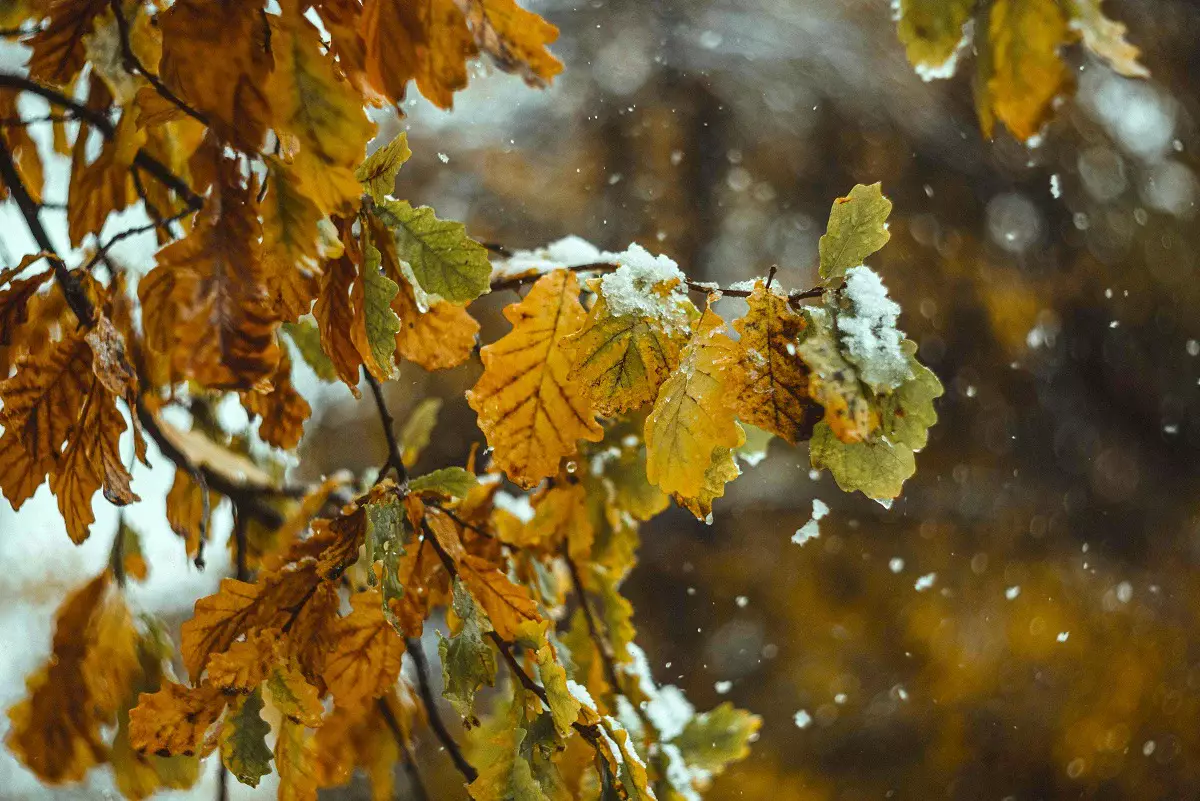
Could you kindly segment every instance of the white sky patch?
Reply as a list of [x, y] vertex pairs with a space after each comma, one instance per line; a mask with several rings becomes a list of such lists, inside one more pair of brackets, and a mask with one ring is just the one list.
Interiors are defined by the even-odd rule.
[[888, 297], [887, 290], [879, 276], [868, 267], [861, 265], [847, 270], [845, 295], [850, 307], [837, 316], [837, 325], [847, 357], [859, 370], [861, 378], [876, 392], [894, 389], [913, 376], [908, 361], [900, 346], [905, 335], [895, 327], [901, 308]]
[[514, 496], [502, 490], [498, 490], [493, 497], [495, 507], [509, 512], [515, 516], [523, 523], [527, 523], [533, 519], [535, 513], [527, 495]]
[[819, 536], [819, 521], [828, 515], [829, 507], [822, 501], [814, 498], [812, 504], [812, 511], [810, 519], [796, 531], [792, 538], [792, 542], [799, 545], [803, 545]]
[[926, 590], [932, 587], [936, 580], [937, 576], [935, 572], [932, 572], [919, 577], [914, 584], [914, 589], [919, 592]]
[[802, 709], [796, 712], [793, 719], [796, 726], [801, 729], [805, 729], [812, 724], [812, 717], [807, 711]]

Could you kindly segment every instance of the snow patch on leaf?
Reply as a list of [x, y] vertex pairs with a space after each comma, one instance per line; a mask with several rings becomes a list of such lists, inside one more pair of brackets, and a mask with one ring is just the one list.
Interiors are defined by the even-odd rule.
[[864, 264], [847, 270], [844, 297], [849, 307], [838, 316], [837, 325], [847, 357], [859, 369], [860, 377], [876, 392], [895, 389], [912, 376], [912, 371], [901, 345], [905, 335], [895, 327], [901, 307], [888, 297], [887, 289], [878, 275]]
[[680, 295], [686, 278], [673, 260], [664, 255], [654, 256], [636, 243], [622, 253], [605, 253], [605, 258], [620, 265], [616, 271], [604, 276], [601, 282], [601, 291], [613, 316], [631, 315], [673, 322], [675, 306], [673, 295]]

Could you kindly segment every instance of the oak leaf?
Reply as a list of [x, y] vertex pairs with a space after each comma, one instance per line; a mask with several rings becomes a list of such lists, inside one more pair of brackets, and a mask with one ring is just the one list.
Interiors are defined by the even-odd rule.
[[514, 0], [460, 0], [479, 48], [491, 56], [500, 69], [518, 74], [532, 87], [546, 86], [564, 67], [545, 47], [557, 39], [558, 29], [541, 17], [518, 6]]
[[279, 360], [275, 371], [271, 378], [271, 389], [265, 392], [257, 390], [241, 393], [241, 403], [253, 420], [255, 416], [262, 418], [258, 430], [261, 440], [278, 448], [289, 450], [296, 447], [303, 435], [304, 422], [311, 416], [311, 406], [293, 385], [291, 361], [286, 349], [281, 348]]
[[484, 636], [491, 628], [487, 619], [479, 609], [463, 581], [455, 579], [453, 593], [453, 609], [458, 628], [452, 628], [452, 636], [448, 639], [439, 631], [439, 651], [442, 667], [444, 689], [443, 695], [467, 723], [476, 720], [473, 712], [475, 695], [482, 686], [493, 684], [496, 676], [495, 654]]
[[827, 284], [839, 281], [851, 267], [862, 264], [865, 258], [880, 250], [891, 238], [886, 224], [893, 204], [882, 193], [880, 183], [869, 185], [856, 185], [846, 197], [837, 198], [832, 206], [826, 232], [819, 240], [820, 262], [820, 274]]
[[463, 307], [444, 300], [433, 303], [424, 312], [420, 309], [411, 286], [405, 279], [398, 280], [399, 290], [392, 303], [392, 309], [399, 319], [399, 329], [396, 335], [396, 360], [406, 359], [429, 371], [453, 368], [467, 361], [474, 351], [479, 324]]
[[270, 730], [270, 725], [263, 720], [260, 714], [263, 708], [261, 693], [256, 689], [247, 695], [238, 697], [232, 701], [223, 721], [219, 737], [219, 743], [223, 764], [238, 781], [255, 788], [263, 776], [270, 774], [271, 749], [266, 746], [265, 739]]
[[949, 77], [948, 73], [952, 74], [956, 55], [964, 40], [964, 27], [969, 19], [976, 0], [899, 0], [895, 7], [899, 40], [905, 45], [909, 62], [924, 76], [935, 77]]
[[215, 503], [215, 497], [210, 493], [206, 502], [205, 491], [197, 482], [194, 476], [186, 470], [177, 468], [173, 482], [166, 496], [166, 515], [168, 523], [173, 532], [183, 540], [187, 556], [192, 559], [199, 554], [202, 540], [208, 531], [209, 523], [206, 515]]
[[1126, 77], [1149, 77], [1149, 72], [1138, 60], [1140, 50], [1125, 39], [1126, 26], [1105, 16], [1101, 8], [1101, 0], [1069, 0], [1067, 6], [1070, 13], [1070, 29], [1080, 37], [1088, 50], [1105, 61], [1113, 70]]
[[350, 297], [350, 291], [358, 279], [358, 270], [348, 254], [343, 255], [325, 263], [321, 281], [321, 290], [313, 309], [313, 314], [318, 324], [321, 344], [339, 378], [348, 385], [357, 398], [360, 394], [357, 388], [360, 378], [359, 374], [362, 358], [351, 335], [357, 326], [356, 311]]
[[308, 727], [316, 727], [320, 725], [324, 708], [317, 688], [308, 682], [300, 669], [295, 666], [286, 664], [277, 667], [269, 673], [265, 686], [270, 696], [272, 705], [291, 721], [296, 722]]
[[646, 462], [646, 478], [665, 492], [692, 499], [699, 496], [705, 486], [705, 475], [716, 448], [728, 449], [738, 446], [740, 433], [729, 401], [728, 373], [737, 353], [735, 344], [724, 332], [724, 322], [711, 309], [707, 309], [682, 354], [679, 368], [661, 385], [656, 402], [645, 423]]
[[485, 248], [466, 235], [463, 223], [438, 219], [430, 207], [413, 208], [406, 200], [386, 200], [375, 205], [375, 213], [390, 231], [394, 239], [397, 257], [410, 268], [416, 283], [424, 293], [458, 304], [464, 304], [489, 291], [491, 268]]
[[[591, 411], [609, 418], [654, 400], [662, 383], [679, 364], [681, 350], [687, 340], [688, 330], [672, 321], [635, 313], [615, 314], [611, 312], [609, 302], [603, 294], [599, 294], [581, 329], [564, 340], [560, 346], [573, 353], [571, 372], [591, 403]], [[662, 298], [662, 304], [676, 304], [674, 300]]]
[[398, 680], [405, 643], [385, 618], [382, 608], [382, 598], [377, 590], [368, 590], [350, 596], [352, 613], [340, 619], [337, 626], [337, 644], [326, 660], [324, 679], [339, 706], [351, 706], [372, 700], [385, 694]]
[[844, 356], [834, 328], [833, 318], [826, 309], [810, 309], [807, 315], [807, 323], [803, 338], [796, 351], [809, 369], [809, 392], [813, 400], [823, 407], [825, 421], [840, 440], [848, 443], [861, 442], [871, 435], [879, 426], [879, 414], [873, 406], [870, 392], [861, 382], [856, 368]]
[[54, 0], [45, 4], [49, 22], [24, 42], [31, 48], [29, 63], [30, 77], [47, 83], [64, 86], [73, 80], [85, 64], [86, 56], [83, 38], [93, 27], [96, 17], [104, 12], [109, 6], [107, 0]]
[[352, 288], [351, 299], [355, 309], [355, 323], [351, 336], [365, 367], [377, 380], [385, 380], [391, 377], [393, 370], [393, 358], [401, 325], [400, 321], [392, 307], [400, 288], [397, 283], [382, 272], [381, 253], [368, 243], [359, 275]]
[[737, 372], [739, 389], [735, 404], [738, 418], [766, 430], [795, 445], [808, 437], [816, 421], [820, 419], [820, 408], [811, 402], [807, 368], [794, 352], [805, 327], [804, 319], [790, 308], [787, 299], [772, 291], [760, 279], [748, 299], [749, 309], [746, 316], [734, 322], [733, 326], [740, 336], [738, 344], [740, 356]]
[[598, 441], [604, 434], [589, 411], [587, 401], [572, 379], [570, 361], [562, 343], [564, 337], [578, 329], [585, 318], [575, 274], [561, 269], [539, 278], [523, 300], [505, 308], [504, 314], [513, 327], [509, 333], [480, 352], [485, 371], [473, 389], [467, 393], [468, 404], [477, 412], [480, 427], [494, 451], [495, 462], [513, 482], [527, 489], [557, 472], [562, 458], [576, 454], [578, 439]]
[[163, 39], [163, 52], [158, 75], [170, 89], [205, 115], [217, 136], [241, 150], [255, 152], [259, 150], [272, 117], [268, 93], [268, 79], [274, 67], [270, 42], [271, 36], [262, 0], [180, 0], [158, 16]]
[[279, 777], [278, 800], [283, 801], [317, 801], [317, 785], [313, 752], [312, 738], [306, 735], [304, 724], [284, 719], [278, 728], [274, 754], [275, 762]]
[[383, 200], [394, 188], [397, 175], [402, 166], [412, 155], [407, 143], [407, 133], [402, 131], [388, 143], [378, 148], [359, 165], [355, 173], [355, 178], [362, 184], [368, 195], [378, 202]]

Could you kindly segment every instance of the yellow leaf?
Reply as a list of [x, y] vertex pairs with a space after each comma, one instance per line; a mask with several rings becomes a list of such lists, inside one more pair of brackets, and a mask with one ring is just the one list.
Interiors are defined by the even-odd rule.
[[1066, 37], [1066, 21], [1058, 0], [996, 0], [990, 11], [989, 42], [992, 73], [986, 85], [991, 108], [998, 120], [1004, 123], [1017, 139], [1026, 141], [1038, 132], [1049, 113], [1051, 101], [1057, 96], [1067, 77], [1067, 72], [1058, 52]]
[[303, 191], [299, 180], [289, 167], [273, 156], [267, 156], [268, 174], [266, 179], [267, 193], [261, 205], [264, 258], [271, 268], [268, 272], [269, 293], [278, 306], [286, 307], [288, 319], [294, 319], [307, 312], [312, 295], [309, 285], [317, 272], [318, 244], [317, 224], [322, 218], [321, 211]]
[[[199, 554], [202, 533], [206, 533], [208, 529], [208, 521], [204, 517], [205, 507], [204, 492], [193, 475], [177, 467], [173, 483], [166, 497], [166, 517], [171, 530], [184, 541], [185, 551], [189, 558], [193, 558]], [[215, 499], [210, 492], [208, 509], [215, 505]]]
[[377, 201], [383, 200], [394, 188], [396, 177], [401, 167], [412, 155], [407, 142], [407, 133], [402, 131], [392, 141], [373, 152], [356, 170], [355, 176], [370, 196]]
[[317, 801], [317, 786], [311, 738], [306, 736], [304, 725], [286, 719], [279, 725], [274, 755], [276, 767], [279, 775], [278, 801]]
[[391, 0], [364, 0], [359, 30], [365, 43], [365, 60], [367, 75], [372, 85], [395, 104], [405, 98], [405, 87], [409, 80], [416, 79], [419, 89], [433, 103], [443, 109], [451, 108], [453, 93], [467, 86], [466, 61], [477, 53], [464, 16], [455, 0], [427, 0], [421, 3], [404, 3]]
[[975, 4], [975, 0], [900, 0], [895, 7], [897, 14], [898, 38], [906, 47], [909, 62], [923, 74], [932, 77], [948, 77], [953, 72], [954, 58], [963, 42], [965, 26]]
[[316, 204], [327, 214], [356, 208], [361, 190], [354, 176], [354, 169], [363, 159], [367, 141], [374, 135], [375, 127], [366, 117], [361, 98], [348, 83], [337, 76], [332, 60], [322, 52], [321, 37], [317, 30], [305, 17], [299, 0], [285, 0], [281, 5], [283, 12], [271, 43], [276, 68], [271, 77], [270, 92], [279, 129], [293, 135], [299, 140], [301, 157], [294, 162], [297, 172]]
[[324, 709], [317, 688], [308, 682], [302, 672], [291, 664], [274, 668], [269, 675], [266, 684], [267, 689], [270, 694], [272, 705], [291, 721], [310, 727], [316, 727], [320, 725]]
[[1071, 17], [1070, 28], [1081, 36], [1085, 47], [1095, 55], [1106, 61], [1113, 70], [1126, 77], [1148, 77], [1150, 73], [1138, 60], [1140, 50], [1125, 39], [1126, 26], [1105, 16], [1101, 8], [1101, 0], [1070, 0], [1068, 5]]
[[737, 447], [739, 434], [728, 395], [727, 376], [729, 365], [736, 356], [736, 345], [724, 332], [724, 322], [710, 309], [706, 310], [682, 356], [679, 368], [660, 387], [657, 400], [645, 423], [646, 473], [648, 480], [666, 492], [689, 498], [698, 497], [705, 485], [705, 476], [715, 449]]
[[501, 69], [521, 75], [530, 86], [541, 87], [547, 85], [564, 67], [546, 48], [558, 38], [558, 29], [538, 15], [520, 8], [514, 0], [464, 0], [467, 19], [479, 48], [490, 55]]
[[737, 369], [739, 390], [735, 403], [737, 415], [741, 420], [766, 430], [794, 444], [807, 439], [820, 416], [820, 408], [811, 402], [807, 370], [795, 351], [805, 324], [803, 318], [789, 307], [787, 299], [767, 289], [760, 279], [748, 299], [749, 309], [745, 317], [734, 322], [733, 326], [740, 336], [738, 344], [740, 357]]
[[573, 353], [571, 373], [591, 404], [591, 411], [606, 417], [611, 417], [654, 400], [661, 384], [679, 364], [680, 352], [687, 339], [687, 329], [634, 313], [615, 315], [610, 312], [608, 302], [603, 294], [599, 294], [581, 329], [563, 340], [561, 347]]
[[398, 680], [405, 643], [387, 620], [382, 609], [382, 599], [378, 590], [368, 590], [351, 595], [350, 601], [353, 611], [338, 621], [335, 649], [328, 656], [325, 667], [324, 680], [339, 706], [346, 707], [371, 701], [385, 694]]
[[[119, 124], [117, 138], [106, 142], [98, 157], [90, 165], [82, 162], [85, 149], [78, 143], [68, 193], [68, 233], [72, 247], [79, 247], [88, 234], [99, 235], [110, 214], [123, 210], [137, 198], [130, 169], [133, 155], [146, 138], [145, 133], [136, 129], [132, 115], [125, 115]], [[79, 142], [86, 142], [86, 137], [82, 137]]]
[[[724, 485], [740, 476], [740, 471], [732, 450], [724, 447], [717, 447], [713, 451], [703, 478], [703, 484], [695, 496], [688, 497], [675, 492], [673, 496], [677, 503], [692, 512], [698, 519], [709, 520], [714, 499], [724, 496]], [[738, 438], [734, 447], [740, 447], [744, 442], [744, 434], [739, 424], [737, 428]]]
[[479, 324], [464, 307], [443, 300], [433, 304], [423, 313], [416, 302], [412, 288], [406, 280], [400, 280], [398, 293], [392, 303], [392, 309], [399, 318], [400, 326], [396, 336], [396, 358], [408, 360], [430, 371], [456, 367], [469, 359], [474, 349]]
[[847, 443], [862, 442], [879, 427], [879, 414], [872, 406], [868, 391], [860, 381], [858, 371], [843, 355], [831, 317], [825, 309], [811, 309], [808, 316], [808, 322], [803, 341], [797, 348], [797, 353], [809, 369], [809, 395], [824, 408], [824, 419], [838, 438]]
[[585, 318], [574, 273], [561, 269], [538, 279], [524, 300], [507, 307], [503, 312], [513, 327], [505, 337], [481, 350], [484, 371], [475, 387], [467, 393], [468, 402], [479, 415], [479, 424], [494, 452], [494, 459], [514, 483], [527, 488], [558, 472], [561, 459], [576, 454], [578, 439], [598, 441], [604, 434], [588, 410], [588, 404], [571, 377], [571, 366], [561, 343], [563, 337], [575, 331]]

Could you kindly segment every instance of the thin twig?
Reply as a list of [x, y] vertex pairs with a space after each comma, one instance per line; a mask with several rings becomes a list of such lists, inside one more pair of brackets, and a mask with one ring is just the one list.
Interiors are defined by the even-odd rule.
[[124, 509], [118, 508], [116, 532], [110, 552], [110, 568], [119, 587], [126, 587], [127, 577], [124, 562]]
[[[115, 139], [116, 126], [103, 114], [71, 98], [59, 91], [42, 85], [24, 76], [5, 73], [0, 73], [0, 88], [16, 89], [38, 95], [52, 104], [70, 110], [77, 117], [100, 132], [107, 139]], [[133, 164], [142, 168], [149, 174], [179, 195], [190, 208], [199, 210], [205, 201], [184, 181], [176, 175], [165, 165], [140, 147], [134, 157]]]
[[205, 126], [209, 125], [208, 119], [200, 112], [188, 105], [174, 93], [155, 75], [144, 66], [133, 51], [130, 39], [129, 23], [124, 15], [120, 0], [109, 0], [117, 24], [124, 65], [127, 71], [140, 73], [162, 97]]
[[24, 185], [5, 141], [0, 140], [0, 179], [7, 186], [39, 248], [47, 253], [53, 267], [56, 280], [67, 302], [82, 326], [90, 327], [96, 319], [96, 311], [93, 304], [61, 258], [55, 253], [55, 249], [39, 219], [39, 208]]
[[418, 768], [416, 759], [409, 742], [390, 707], [384, 698], [379, 698], [377, 702], [377, 706], [385, 722], [392, 733], [397, 744], [403, 752], [403, 762], [405, 771], [408, 777], [413, 796], [419, 801], [427, 801], [429, 797]]
[[113, 246], [122, 241], [133, 236], [154, 231], [161, 227], [166, 226], [194, 213], [192, 209], [188, 208], [167, 219], [150, 223], [125, 230], [111, 237], [82, 268], [83, 273], [89, 273], [96, 263], [105, 258]]
[[395, 469], [398, 482], [403, 488], [407, 483], [408, 477], [406, 468], [403, 462], [403, 456], [401, 447], [394, 430], [394, 421], [387, 407], [379, 381], [368, 370], [364, 369], [365, 376], [372, 393], [386, 438], [388, 453], [385, 463], [379, 472], [379, 480], [383, 478], [389, 468]]
[[420, 639], [410, 637], [405, 640], [407, 652], [411, 658], [417, 675], [418, 692], [425, 707], [430, 726], [438, 739], [448, 753], [456, 768], [466, 779], [468, 783], [474, 782], [479, 773], [464, 756], [459, 746], [447, 729], [439, 713], [436, 700], [433, 695], [428, 662], [425, 656]]
[[[753, 290], [729, 288], [725, 288], [687, 279], [684, 284], [689, 291], [707, 295], [715, 293], [725, 297], [748, 298]], [[541, 278], [544, 273], [534, 272], [494, 281], [490, 286], [491, 291], [516, 290]], [[565, 267], [570, 271], [581, 273], [611, 273], [620, 268], [620, 264], [605, 262], [595, 262]], [[805, 290], [794, 290], [787, 295], [789, 305], [798, 306], [801, 301], [821, 296], [826, 287], [815, 287]], [[777, 269], [773, 265], [768, 280], [768, 289]]]
[[0, 29], [0, 38], [10, 38], [33, 35], [41, 31], [41, 27], [26, 27], [21, 26], [15, 27]]

